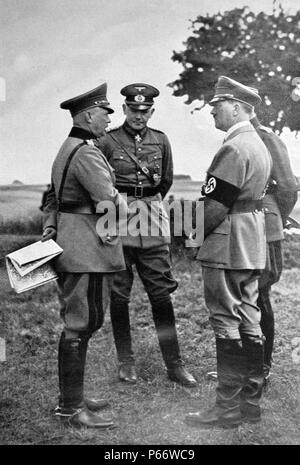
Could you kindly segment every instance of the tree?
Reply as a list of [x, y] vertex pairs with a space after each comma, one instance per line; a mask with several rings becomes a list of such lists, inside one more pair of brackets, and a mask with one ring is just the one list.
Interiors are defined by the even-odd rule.
[[288, 127], [292, 131], [300, 131], [300, 11], [293, 15], [285, 13], [281, 5], [275, 1], [272, 14], [261, 12], [257, 15], [250, 11], [248, 7], [237, 8], [210, 16], [198, 16], [191, 24], [192, 35], [184, 42], [185, 50], [181, 52], [173, 51], [172, 60], [181, 64], [183, 68], [179, 78], [168, 85], [173, 88], [173, 96], [187, 96], [186, 104], [190, 104], [195, 101], [201, 101], [202, 106], [209, 102], [214, 93], [214, 86], [219, 75], [225, 75], [252, 87], [258, 88], [263, 102], [256, 110], [258, 116], [264, 124], [272, 126], [277, 133], [281, 133], [284, 127]]

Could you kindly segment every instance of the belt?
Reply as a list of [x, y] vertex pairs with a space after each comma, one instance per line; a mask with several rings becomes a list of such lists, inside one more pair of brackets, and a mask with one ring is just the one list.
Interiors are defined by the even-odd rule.
[[262, 200], [240, 200], [235, 202], [233, 206], [229, 212], [230, 214], [245, 213], [255, 212], [262, 211]]
[[64, 202], [63, 202], [59, 204], [58, 211], [65, 213], [82, 214], [95, 214], [96, 212], [94, 205], [90, 204], [76, 204]]
[[159, 187], [145, 187], [138, 185], [134, 186], [116, 186], [116, 187], [120, 193], [126, 193], [130, 196], [133, 196], [137, 198], [148, 197], [150, 197], [155, 195], [160, 192], [159, 191]]

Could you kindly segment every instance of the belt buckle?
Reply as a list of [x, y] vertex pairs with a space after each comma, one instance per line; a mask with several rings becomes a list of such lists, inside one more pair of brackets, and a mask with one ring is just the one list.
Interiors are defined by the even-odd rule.
[[[134, 186], [134, 197], [138, 198], [142, 198], [143, 196], [143, 186]], [[140, 189], [140, 194], [138, 194], [138, 189]]]

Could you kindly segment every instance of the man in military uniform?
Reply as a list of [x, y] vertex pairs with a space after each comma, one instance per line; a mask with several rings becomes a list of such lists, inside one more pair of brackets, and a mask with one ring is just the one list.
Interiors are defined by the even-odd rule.
[[269, 153], [250, 122], [250, 118], [253, 107], [261, 100], [256, 91], [222, 75], [217, 82], [215, 96], [210, 102], [216, 128], [226, 132], [225, 141], [215, 156], [208, 170], [206, 184], [204, 191], [204, 230], [205, 240], [196, 257], [201, 261], [203, 274], [205, 301], [210, 313], [210, 319], [216, 339], [218, 384], [216, 392], [216, 402], [214, 407], [206, 412], [198, 412], [187, 414], [186, 423], [201, 427], [217, 425], [228, 427], [234, 427], [240, 424], [242, 419], [255, 422], [260, 420], [260, 401], [263, 383], [263, 338], [260, 326], [260, 311], [257, 305], [258, 287], [258, 277], [265, 266], [266, 256], [266, 242], [264, 217], [260, 200], [263, 195], [270, 175], [272, 162]]
[[265, 383], [267, 383], [272, 362], [272, 358], [274, 339], [274, 315], [270, 299], [270, 291], [273, 284], [279, 281], [282, 271], [283, 260], [282, 251], [283, 228], [297, 200], [297, 182], [295, 176], [292, 171], [288, 151], [286, 146], [280, 138], [269, 128], [261, 125], [254, 112], [250, 121], [254, 127], [269, 151], [273, 162], [273, 165], [266, 195], [263, 199], [263, 206], [265, 214], [267, 246], [267, 258], [266, 267], [259, 280], [259, 286], [258, 305], [261, 311], [261, 328], [265, 337], [264, 356], [264, 365]]
[[[153, 317], [163, 358], [165, 362], [169, 378], [174, 381], [190, 387], [196, 385], [196, 380], [186, 370], [181, 359], [176, 330], [174, 312], [170, 295], [178, 286], [171, 272], [169, 250], [170, 234], [168, 217], [161, 202], [169, 190], [173, 180], [173, 166], [171, 148], [167, 137], [163, 132], [148, 127], [147, 124], [154, 111], [154, 98], [159, 95], [159, 91], [151, 85], [140, 83], [125, 86], [120, 93], [126, 98], [122, 108], [126, 118], [122, 126], [109, 131], [105, 137], [99, 140], [99, 147], [115, 170], [116, 186], [120, 193], [126, 195], [130, 213], [127, 234], [122, 235], [122, 239], [126, 266], [126, 270], [116, 274], [113, 287], [111, 309], [111, 319], [119, 363], [119, 380], [135, 384], [137, 378], [131, 341], [129, 310], [130, 295], [133, 282], [133, 265], [135, 265], [150, 300]], [[144, 226], [150, 222], [158, 227], [158, 235], [151, 234], [150, 230], [133, 231], [131, 218], [136, 214], [137, 201], [140, 208], [141, 222]]]
[[57, 243], [63, 248], [63, 252], [56, 260], [55, 267], [59, 274], [58, 284], [60, 289], [64, 327], [59, 343], [58, 362], [60, 396], [59, 405], [56, 409], [56, 415], [69, 424], [97, 428], [109, 428], [113, 426], [111, 419], [99, 417], [95, 412], [106, 406], [107, 402], [83, 398], [84, 372], [88, 341], [92, 334], [102, 326], [105, 310], [109, 306], [111, 287], [114, 274], [125, 267], [120, 237], [99, 237], [96, 228], [102, 201], [110, 201], [127, 212], [127, 205], [115, 188], [113, 170], [102, 153], [92, 141], [103, 134], [110, 120], [109, 114], [113, 112], [106, 97], [107, 87], [106, 83], [86, 93], [63, 102], [60, 108], [69, 110], [73, 118], [73, 127], [54, 161], [52, 169], [52, 188], [45, 205], [46, 220], [44, 226], [43, 240], [56, 237]]

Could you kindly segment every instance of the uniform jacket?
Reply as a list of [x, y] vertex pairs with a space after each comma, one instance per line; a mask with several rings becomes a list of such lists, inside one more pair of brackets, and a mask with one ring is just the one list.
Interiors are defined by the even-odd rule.
[[[96, 224], [99, 218], [99, 214], [80, 214], [57, 212], [57, 199], [63, 171], [70, 153], [79, 144], [83, 142], [83, 138], [75, 137], [68, 137], [61, 147], [52, 167], [52, 191], [48, 196], [44, 210], [46, 217], [44, 228], [52, 225], [57, 227], [57, 243], [63, 248], [63, 252], [56, 260], [56, 270], [62, 272], [115, 272], [125, 268], [121, 239], [117, 236], [110, 242], [105, 242], [99, 236], [96, 230]], [[114, 186], [115, 180], [113, 170], [99, 149], [95, 147], [92, 141], [88, 141], [89, 143], [82, 146], [76, 153], [69, 166], [62, 195], [63, 202], [75, 204], [91, 204], [99, 208], [99, 202], [106, 200], [116, 203], [120, 202], [127, 211], [127, 206]]]
[[287, 218], [290, 214], [297, 200], [297, 181], [292, 171], [288, 152], [287, 148], [280, 138], [269, 128], [262, 126], [256, 118], [252, 123], [261, 138], [268, 149], [270, 153], [273, 163], [270, 180], [270, 185], [271, 193], [267, 193], [263, 200], [263, 206], [265, 210], [266, 230], [267, 242], [280, 240], [284, 238], [283, 231], [283, 226]]
[[[168, 216], [163, 206], [162, 200], [172, 185], [173, 179], [173, 165], [171, 148], [167, 137], [162, 131], [146, 127], [136, 138], [136, 134], [125, 122], [122, 126], [108, 131], [106, 136], [98, 140], [99, 147], [115, 171], [116, 181], [116, 186], [122, 193], [122, 188], [129, 186], [157, 187], [158, 193], [153, 196], [137, 199], [131, 196], [126, 196], [130, 212], [128, 220], [126, 234], [121, 234], [123, 245], [144, 248], [148, 248], [170, 242], [170, 229]], [[149, 170], [152, 180], [145, 174], [129, 156], [128, 152], [134, 154], [139, 160], [142, 166]], [[142, 226], [138, 234], [136, 234], [136, 226], [139, 219]], [[141, 210], [137, 216], [137, 206]], [[150, 216], [152, 224], [152, 234], [150, 224]]]
[[[229, 213], [217, 228], [207, 236], [196, 257], [201, 260], [203, 266], [227, 269], [264, 269], [266, 258], [266, 247], [265, 224], [263, 211], [257, 211], [242, 213]], [[216, 177], [240, 189], [238, 197], [236, 201], [257, 200], [262, 197], [270, 175], [272, 163], [269, 153], [251, 124], [239, 128], [232, 132], [215, 156], [208, 170], [207, 178]]]

